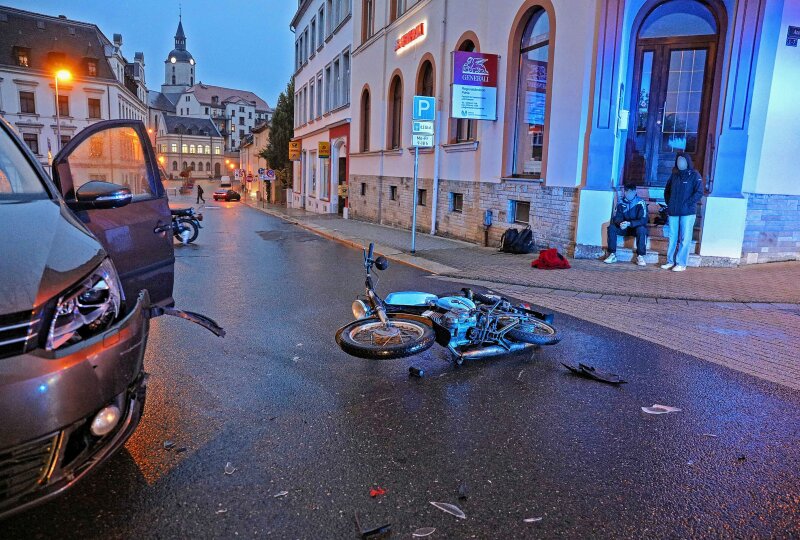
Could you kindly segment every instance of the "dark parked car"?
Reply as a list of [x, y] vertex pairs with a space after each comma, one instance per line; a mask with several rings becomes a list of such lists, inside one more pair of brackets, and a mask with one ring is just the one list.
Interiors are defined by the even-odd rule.
[[146, 379], [142, 364], [151, 317], [166, 312], [185, 314], [169, 308], [172, 304], [174, 260], [170, 210], [151, 145], [142, 122], [119, 120], [100, 122], [78, 133], [54, 159], [52, 182], [34, 156], [4, 120], [0, 119], [0, 238], [0, 476], [0, 518], [47, 499], [67, 489], [122, 446], [136, 428], [144, 407]]
[[230, 189], [218, 189], [213, 192], [213, 199], [216, 201], [223, 200], [227, 202], [234, 201], [238, 201], [241, 199], [241, 195], [235, 191]]

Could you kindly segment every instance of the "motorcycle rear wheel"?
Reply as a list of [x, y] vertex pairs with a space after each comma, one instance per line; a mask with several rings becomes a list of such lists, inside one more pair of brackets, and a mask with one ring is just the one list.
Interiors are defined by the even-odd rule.
[[513, 318], [520, 322], [506, 334], [510, 338], [520, 342], [538, 345], [552, 345], [557, 343], [561, 340], [561, 336], [555, 328], [546, 322], [531, 316], [519, 314], [500, 316], [500, 322], [503, 323], [506, 319], [510, 320], [504, 326], [510, 323]]
[[175, 234], [175, 237], [180, 241], [182, 241], [182, 237], [180, 236], [180, 232], [185, 229], [187, 229], [191, 232], [187, 243], [193, 243], [197, 238], [199, 234], [199, 229], [196, 225], [191, 219], [187, 218], [179, 218], [178, 221], [178, 230]]
[[339, 329], [336, 334], [336, 342], [344, 352], [353, 356], [366, 359], [396, 359], [414, 355], [429, 349], [435, 342], [435, 333], [431, 325], [415, 318], [411, 318], [400, 314], [389, 315], [392, 326], [388, 327], [376, 317], [358, 320], [351, 323]]

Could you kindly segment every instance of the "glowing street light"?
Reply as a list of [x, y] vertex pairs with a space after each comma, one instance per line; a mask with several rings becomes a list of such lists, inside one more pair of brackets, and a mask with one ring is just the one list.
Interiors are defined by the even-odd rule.
[[59, 88], [58, 84], [60, 80], [64, 82], [68, 82], [72, 79], [72, 75], [67, 69], [60, 69], [55, 74], [55, 83], [56, 109], [57, 129], [58, 145], [57, 147], [60, 152], [62, 144], [60, 126], [60, 115], [59, 92]]

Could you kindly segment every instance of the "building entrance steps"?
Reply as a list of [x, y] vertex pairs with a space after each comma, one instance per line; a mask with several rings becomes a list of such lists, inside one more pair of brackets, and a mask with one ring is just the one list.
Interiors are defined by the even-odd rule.
[[[498, 252], [496, 247], [485, 248], [464, 242], [421, 233], [417, 234], [417, 254], [410, 254], [410, 231], [356, 220], [346, 220], [337, 215], [321, 215], [280, 206], [253, 203], [254, 207], [314, 232], [354, 247], [361, 247], [372, 241], [379, 246], [378, 251], [391, 259], [416, 266], [432, 273], [464, 280], [478, 280], [567, 295], [616, 296], [645, 301], [674, 300], [722, 305], [733, 304], [751, 307], [774, 305], [777, 309], [792, 309], [800, 313], [800, 289], [796, 285], [800, 278], [800, 262], [786, 262], [744, 266], [736, 268], [705, 267], [679, 273], [662, 270], [652, 263], [645, 268], [624, 262], [608, 265], [599, 260], [569, 259], [573, 269], [548, 271], [531, 268], [530, 264], [538, 254], [514, 255]], [[627, 248], [619, 248], [617, 254], [622, 261]], [[697, 259], [697, 255], [690, 255], [690, 266]]]

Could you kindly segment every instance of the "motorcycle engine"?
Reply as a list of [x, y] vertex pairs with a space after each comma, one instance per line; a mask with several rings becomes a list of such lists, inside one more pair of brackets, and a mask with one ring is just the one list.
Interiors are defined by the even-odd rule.
[[469, 330], [475, 326], [477, 321], [475, 314], [470, 311], [464, 310], [450, 310], [442, 315], [440, 319], [440, 324], [449, 330], [451, 334], [451, 339], [450, 344], [455, 347], [462, 345], [470, 344], [470, 340], [467, 336]]

